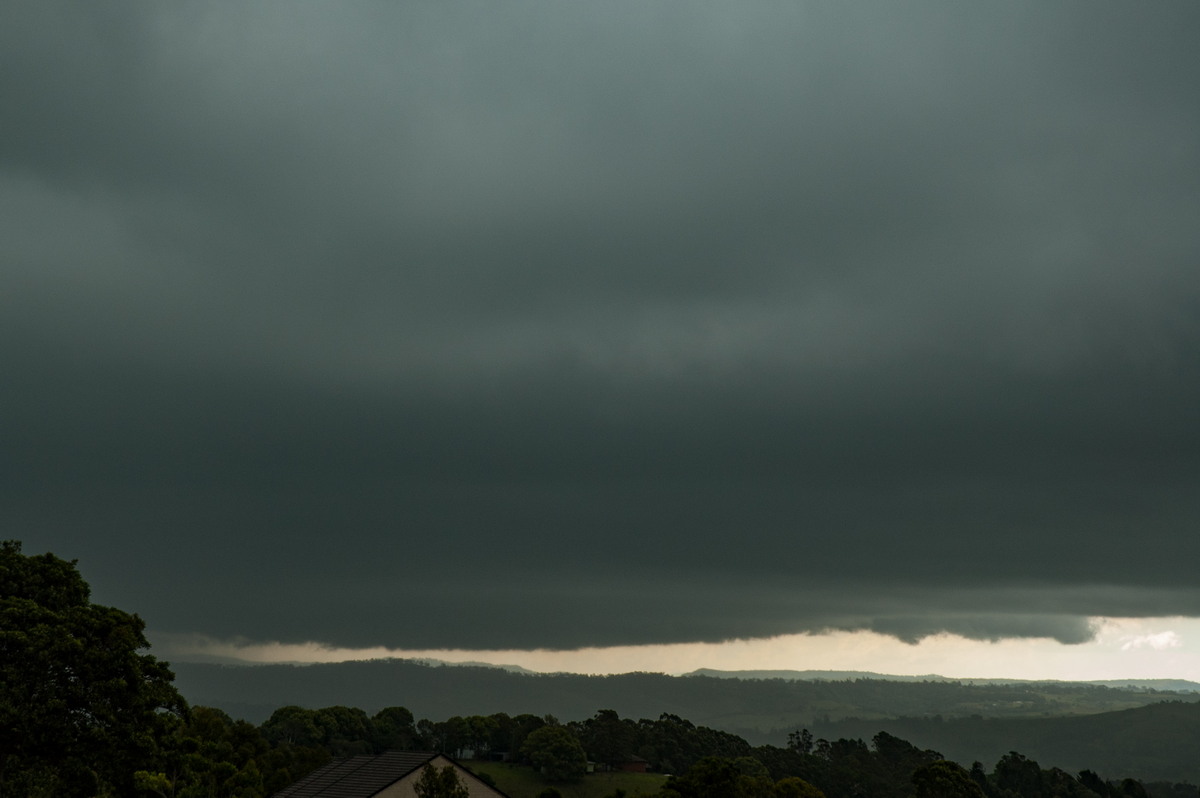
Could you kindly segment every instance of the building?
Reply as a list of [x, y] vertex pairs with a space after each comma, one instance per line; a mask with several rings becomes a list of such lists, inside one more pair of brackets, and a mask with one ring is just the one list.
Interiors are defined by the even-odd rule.
[[649, 762], [641, 757], [636, 756], [632, 756], [617, 765], [617, 769], [624, 772], [637, 773], [644, 773], [648, 772]]
[[490, 786], [453, 760], [443, 754], [430, 752], [408, 752], [392, 751], [374, 756], [358, 756], [335, 761], [317, 770], [275, 794], [272, 798], [415, 798], [414, 784], [421, 778], [422, 771], [428, 763], [437, 768], [453, 767], [472, 798], [509, 798], [504, 793]]

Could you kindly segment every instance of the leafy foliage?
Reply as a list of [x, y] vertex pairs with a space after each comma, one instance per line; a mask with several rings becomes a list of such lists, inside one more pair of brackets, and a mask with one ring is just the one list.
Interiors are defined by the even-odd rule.
[[558, 725], [546, 725], [529, 734], [522, 748], [522, 752], [527, 755], [535, 767], [540, 769], [550, 781], [565, 781], [580, 778], [586, 771], [587, 757], [578, 739], [566, 727]]
[[699, 761], [682, 776], [672, 778], [663, 792], [665, 796], [684, 798], [754, 798], [771, 795], [774, 790], [772, 782], [766, 768], [755, 759], [748, 757], [733, 759], [717, 757], [705, 757]]
[[915, 798], [985, 798], [985, 794], [979, 785], [971, 779], [969, 772], [953, 762], [940, 760], [923, 766], [914, 771], [911, 780], [915, 788]]
[[51, 555], [23, 556], [19, 541], [0, 543], [0, 785], [11, 794], [69, 796], [132, 791], [138, 763], [152, 756], [171, 724], [186, 712], [185, 702], [172, 685], [173, 676], [167, 665], [140, 651], [149, 647], [140, 617], [90, 603], [90, 589], [72, 562]]

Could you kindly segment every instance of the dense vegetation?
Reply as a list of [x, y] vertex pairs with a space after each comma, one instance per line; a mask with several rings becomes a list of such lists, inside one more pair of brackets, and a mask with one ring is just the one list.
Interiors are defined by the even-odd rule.
[[916, 798], [961, 796], [1011, 798], [1140, 796], [1198, 798], [1196, 787], [1165, 783], [1145, 785], [1132, 779], [1106, 780], [1087, 770], [1074, 775], [1057, 768], [1045, 768], [1016, 752], [1005, 755], [988, 772], [977, 762], [970, 770], [886, 733], [876, 734], [868, 744], [858, 739], [822, 740], [801, 729], [787, 747], [753, 746], [737, 736], [703, 727], [669, 714], [654, 720], [623, 719], [606, 709], [583, 721], [564, 723], [531, 715], [454, 717], [442, 721], [414, 720], [408, 711], [396, 706], [370, 716], [359, 709], [338, 706], [319, 709], [283, 708], [260, 726], [233, 720], [219, 710], [196, 706], [143, 760], [141, 769], [131, 775], [132, 791], [113, 784], [98, 790], [57, 787], [53, 790], [7, 793], [17, 795], [132, 795], [189, 798], [264, 798], [330, 758], [400, 748], [445, 750], [453, 754], [486, 758], [506, 751], [524, 765], [538, 764], [543, 772], [524, 782], [539, 787], [529, 798], [559, 784], [564, 792], [584, 776], [584, 761], [615, 767], [635, 756], [645, 759], [652, 770], [676, 773], [656, 794], [662, 798], [745, 798], [825, 795], [829, 798]]
[[956, 761], [993, 761], [1014, 747], [1027, 755], [1068, 769], [1101, 768], [1110, 773], [1136, 774], [1143, 779], [1200, 781], [1200, 762], [1195, 755], [1195, 743], [1200, 737], [1200, 706], [1192, 702], [1164, 701], [1139, 708], [1082, 716], [1035, 718], [999, 718], [978, 716], [961, 718], [898, 718], [885, 721], [853, 719], [814, 725], [813, 732], [830, 739], [842, 737], [867, 737], [882, 728], [923, 747], [934, 748]]
[[[606, 709], [565, 724], [548, 715], [494, 713], [419, 720], [404, 706], [384, 707], [372, 713], [340, 704], [319, 709], [282, 706], [259, 725], [233, 718], [221, 709], [187, 705], [172, 684], [172, 672], [148, 653], [139, 617], [89, 603], [89, 589], [73, 564], [48, 554], [27, 558], [14, 541], [0, 549], [0, 796], [82, 798], [96, 796], [183, 798], [264, 798], [332, 758], [395, 749], [444, 751], [465, 760], [509, 761], [536, 774], [537, 795], [554, 795], [584, 780], [588, 767], [614, 771], [633, 762], [672, 777], [648, 782], [659, 798], [892, 798], [1031, 798], [1137, 796], [1200, 798], [1195, 786], [1165, 782], [1145, 785], [1131, 778], [1105, 780], [1089, 769], [1072, 774], [1009, 751], [988, 772], [978, 761], [968, 769], [885, 731], [874, 733], [869, 744], [857, 737], [817, 738], [805, 728], [791, 731], [785, 745], [753, 745], [741, 736], [699, 725], [671, 713], [636, 721]], [[1197, 739], [1193, 729], [1186, 728], [1185, 743]], [[631, 794], [619, 786], [611, 795]]]
[[17, 541], [0, 543], [0, 795], [89, 795], [105, 790], [131, 792], [136, 767], [154, 755], [157, 746], [186, 715], [185, 703], [171, 684], [173, 676], [163, 663], [140, 651], [148, 647], [138, 616], [90, 603], [90, 588], [71, 563], [50, 555], [24, 556]]

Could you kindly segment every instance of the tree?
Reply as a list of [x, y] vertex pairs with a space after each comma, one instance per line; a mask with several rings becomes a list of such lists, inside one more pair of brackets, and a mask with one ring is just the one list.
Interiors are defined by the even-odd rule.
[[426, 764], [418, 781], [413, 785], [417, 798], [469, 798], [469, 791], [467, 787], [460, 779], [454, 766], [448, 765], [439, 769], [430, 764]]
[[0, 795], [93, 795], [107, 791], [133, 795], [135, 775], [154, 752], [159, 738], [186, 713], [186, 704], [172, 684], [173, 675], [166, 664], [141, 651], [148, 648], [142, 619], [117, 609], [90, 603], [90, 589], [73, 562], [49, 554], [25, 556], [18, 541], [0, 542]]
[[593, 759], [611, 766], [616, 766], [627, 760], [633, 752], [635, 735], [635, 726], [620, 719], [617, 713], [610, 709], [601, 709], [594, 716], [581, 724], [581, 743]]
[[369, 716], [360, 708], [337, 705], [323, 708], [315, 711], [313, 715], [314, 722], [322, 731], [322, 743], [331, 754], [339, 757], [370, 753], [372, 749], [371, 740], [374, 730]]
[[546, 725], [530, 733], [526, 738], [521, 751], [528, 756], [535, 767], [540, 769], [547, 778], [552, 781], [572, 780], [581, 777], [586, 771], [587, 757], [577, 738], [565, 727], [558, 725]]
[[740, 757], [736, 759], [709, 756], [699, 760], [682, 776], [670, 778], [664, 792], [668, 795], [677, 795], [683, 798], [755, 798], [771, 796], [776, 792], [765, 767], [751, 757]]
[[410, 750], [416, 735], [413, 713], [404, 707], [387, 707], [376, 713], [372, 719], [374, 730], [374, 744], [376, 753], [391, 749], [396, 750]]
[[1127, 796], [1130, 798], [1147, 798], [1147, 793], [1143, 785], [1135, 779], [1129, 778], [1124, 778], [1121, 782], [1119, 788], [1120, 791], [1116, 794], [1122, 796]]
[[459, 751], [467, 745], [471, 736], [471, 729], [467, 720], [460, 716], [453, 716], [440, 723], [434, 723], [437, 736], [441, 743], [437, 750], [457, 756]]
[[1000, 791], [1008, 790], [1021, 796], [1040, 796], [1042, 792], [1043, 773], [1037, 762], [1029, 759], [1015, 751], [1011, 751], [998, 761], [993, 772], [993, 778], [996, 786]]
[[989, 782], [988, 778], [980, 761], [974, 761], [969, 772], [970, 777], [980, 788], [983, 793], [990, 795]]
[[826, 798], [825, 794], [808, 782], [796, 777], [786, 777], [775, 783], [775, 798]]
[[945, 760], [939, 760], [923, 766], [913, 772], [911, 779], [915, 789], [916, 798], [984, 798], [984, 793], [976, 782], [972, 780], [969, 772], [955, 763]]
[[812, 751], [814, 744], [814, 739], [812, 733], [806, 728], [800, 730], [789, 732], [787, 748], [801, 754], [808, 754]]
[[313, 746], [322, 744], [324, 740], [324, 731], [317, 721], [316, 711], [293, 705], [277, 708], [261, 727], [261, 731], [264, 737], [273, 744], [281, 744], [305, 746]]
[[489, 716], [474, 715], [464, 718], [468, 730], [467, 745], [474, 750], [476, 758], [482, 758], [480, 754], [489, 750], [492, 742], [499, 729], [499, 723], [496, 718]]
[[[186, 722], [178, 724], [172, 734], [160, 741], [160, 750], [154, 770], [140, 770], [135, 773], [135, 784], [142, 792], [166, 798], [260, 798], [275, 791], [267, 786], [267, 777], [274, 777], [282, 762], [278, 754], [272, 755], [269, 744], [256, 727], [244, 721], [233, 721], [223, 710], [195, 705], [190, 711]], [[298, 750], [289, 745], [288, 751]]]
[[529, 734], [545, 725], [544, 719], [533, 714], [526, 713], [510, 718], [509, 738], [506, 744], [508, 751], [515, 754], [523, 750], [525, 740]]

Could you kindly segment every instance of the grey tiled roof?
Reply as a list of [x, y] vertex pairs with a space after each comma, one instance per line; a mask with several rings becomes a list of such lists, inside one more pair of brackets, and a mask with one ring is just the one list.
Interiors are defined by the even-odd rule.
[[299, 781], [276, 793], [274, 798], [368, 798], [403, 777], [424, 765], [439, 754], [429, 752], [405, 752], [393, 751], [375, 756], [358, 756], [333, 762], [315, 771]]

